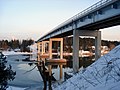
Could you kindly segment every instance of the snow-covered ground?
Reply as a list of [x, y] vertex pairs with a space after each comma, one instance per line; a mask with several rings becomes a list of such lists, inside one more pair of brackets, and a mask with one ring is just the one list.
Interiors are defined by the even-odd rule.
[[37, 54], [37, 48], [36, 44], [34, 44], [30, 46], [29, 45], [30, 51], [33, 51], [31, 53], [27, 52], [20, 52], [20, 49], [19, 52], [11, 51], [3, 51], [1, 52], [5, 55], [13, 55], [26, 54]]
[[80, 72], [76, 74], [71, 78], [69, 79], [65, 82], [58, 86], [53, 85], [53, 90], [120, 90], [120, 45], [116, 47], [111, 51], [107, 54], [103, 56], [91, 65], [85, 69], [80, 70]]

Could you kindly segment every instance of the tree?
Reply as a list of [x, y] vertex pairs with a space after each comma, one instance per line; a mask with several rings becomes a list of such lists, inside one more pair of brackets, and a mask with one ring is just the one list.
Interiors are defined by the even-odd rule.
[[12, 70], [12, 66], [11, 65], [7, 66], [6, 63], [8, 62], [4, 59], [7, 59], [2, 57], [4, 56], [1, 54], [0, 61], [0, 90], [6, 90], [8, 87], [8, 81], [14, 80], [16, 74], [17, 73]]
[[26, 52], [24, 51], [30, 52], [30, 48], [28, 46], [32, 45], [34, 42], [34, 40], [30, 39], [28, 40], [23, 40], [21, 44], [21, 51]]

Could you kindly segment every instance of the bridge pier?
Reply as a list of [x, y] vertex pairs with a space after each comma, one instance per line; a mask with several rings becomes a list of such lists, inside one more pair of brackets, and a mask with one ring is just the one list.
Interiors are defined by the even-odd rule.
[[38, 55], [42, 55], [42, 42], [37, 42], [37, 51]]
[[74, 73], [77, 73], [79, 69], [79, 30], [75, 30], [77, 29], [73, 30], [73, 69]]
[[37, 42], [37, 61], [41, 60], [40, 59], [40, 43], [42, 42]]
[[[46, 44], [48, 43], [49, 45], [49, 41], [42, 41], [42, 55], [48, 53], [46, 50]], [[49, 52], [49, 47], [48, 50]]]
[[101, 32], [97, 30], [96, 31], [84, 30], [75, 30], [77, 29], [73, 30], [73, 69], [74, 73], [77, 73], [79, 69], [79, 36], [90, 36], [95, 37], [95, 60], [97, 60], [101, 55]]
[[37, 42], [37, 53], [40, 54], [40, 43], [42, 42]]
[[54, 41], [58, 42], [56, 41], [60, 42], [60, 59], [63, 59], [63, 38], [50, 38], [49, 43], [49, 59], [50, 59], [54, 58], [52, 56], [52, 42]]
[[[37, 42], [38, 54], [38, 60], [41, 60], [39, 59], [43, 57], [44, 59], [46, 56], [46, 54], [49, 54], [49, 60], [53, 62], [51, 63], [54, 63], [53, 59], [54, 60], [53, 58], [52, 47], [54, 41], [59, 42], [60, 42], [60, 50], [59, 55], [60, 53], [60, 59], [59, 57], [58, 61], [61, 60], [63, 60], [60, 62], [64, 61], [63, 58], [63, 38], [50, 38], [49, 41], [47, 41]], [[60, 71], [60, 79], [62, 79], [63, 75], [63, 69], [62, 71], [63, 67], [62, 69], [63, 65], [64, 64], [56, 64], [59, 65]], [[52, 70], [52, 64], [49, 64], [48, 67], [50, 77], [52, 73], [51, 74]], [[49, 46], [47, 47], [49, 48], [47, 48], [49, 52], [46, 52], [46, 44], [47, 42]], [[55, 62], [56, 62], [56, 61], [55, 60]]]
[[96, 31], [95, 42], [95, 60], [96, 60], [101, 57], [101, 32], [100, 31]]
[[43, 40], [42, 43], [42, 56], [45, 52], [45, 44]]
[[[53, 60], [51, 59], [53, 59], [52, 54], [52, 45], [53, 41], [57, 41], [60, 42], [60, 59], [63, 59], [63, 38], [50, 38], [49, 43], [49, 59]], [[63, 64], [59, 65], [60, 71], [60, 81], [62, 79], [63, 75], [63, 69], [62, 71], [63, 67], [62, 69], [63, 65], [61, 65]], [[48, 66], [50, 73], [49, 71], [49, 75], [51, 75], [51, 69], [52, 71], [51, 66], [51, 65]]]

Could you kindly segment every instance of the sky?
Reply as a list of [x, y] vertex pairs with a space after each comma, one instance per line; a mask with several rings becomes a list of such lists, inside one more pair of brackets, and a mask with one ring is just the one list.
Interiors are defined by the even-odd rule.
[[[33, 38], [31, 39], [37, 40], [46, 33], [48, 32], [66, 20], [78, 13], [82, 11], [88, 7], [99, 1], [100, 0], [0, 0], [0, 40], [5, 39], [11, 40], [12, 39], [28, 39]], [[100, 30], [102, 31], [102, 39], [107, 40], [116, 40], [120, 41], [120, 36], [119, 38], [120, 30], [120, 26], [118, 26], [116, 27], [108, 28], [104, 30]], [[114, 29], [114, 33], [113, 31]]]

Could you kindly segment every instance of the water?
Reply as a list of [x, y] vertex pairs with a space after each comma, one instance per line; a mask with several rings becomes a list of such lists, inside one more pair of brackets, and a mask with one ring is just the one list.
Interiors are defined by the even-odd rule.
[[[87, 56], [85, 57], [79, 57], [79, 68], [83, 67], [84, 68], [85, 68], [92, 64], [95, 60], [95, 56]], [[72, 68], [73, 66], [72, 56], [66, 56], [68, 57], [63, 57], [65, 58], [69, 61], [68, 62], [66, 66], [64, 67], [68, 67]]]
[[[10, 81], [8, 82], [9, 88], [7, 90], [24, 90], [25, 89], [25, 90], [42, 90], [43, 88], [45, 86], [43, 85], [43, 81], [41, 76], [39, 72], [35, 61], [32, 61], [32, 62], [30, 61], [31, 60], [31, 55], [22, 55], [22, 54], [19, 54], [19, 55], [9, 55], [7, 56], [6, 61], [7, 61], [7, 65], [11, 65], [12, 66], [12, 69], [13, 71], [16, 71], [15, 79], [13, 81]], [[83, 57], [81, 58], [81, 57], [79, 58], [80, 59], [80, 64], [79, 65], [80, 67], [83, 66], [83, 67], [86, 67], [89, 66], [93, 61], [92, 61], [94, 57]], [[67, 63], [68, 64], [63, 67], [63, 72], [72, 72], [72, 56], [65, 58], [70, 61]], [[54, 75], [53, 75], [55, 77], [56, 80], [59, 80], [61, 78], [59, 77], [60, 71], [59, 71], [59, 67], [57, 65], [53, 66], [53, 68], [52, 68], [52, 73], [54, 73]], [[35, 57], [33, 60], [36, 59]], [[64, 73], [63, 73], [63, 76], [64, 76]], [[63, 80], [64, 80], [64, 77], [63, 77]]]

